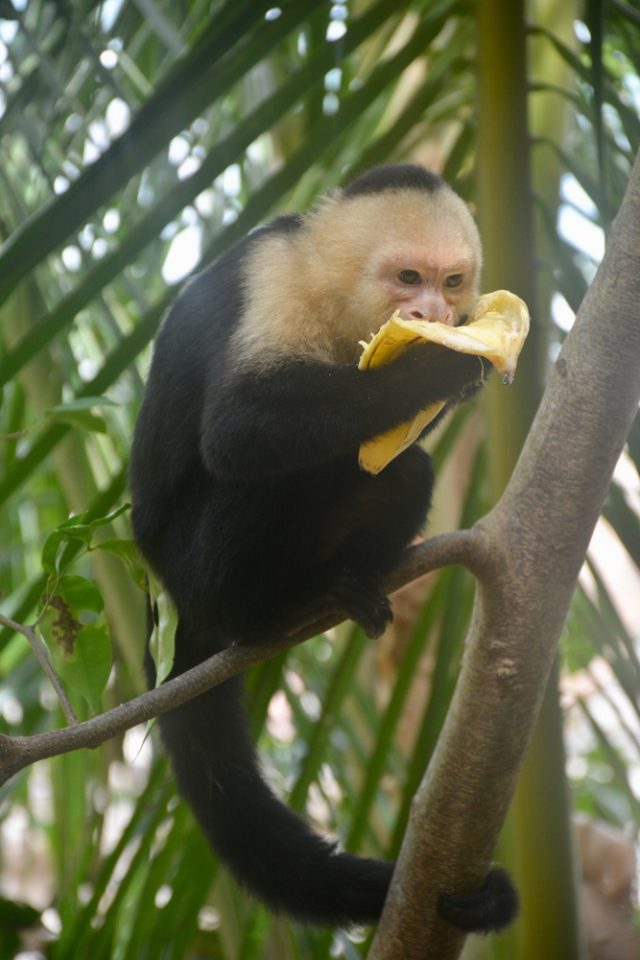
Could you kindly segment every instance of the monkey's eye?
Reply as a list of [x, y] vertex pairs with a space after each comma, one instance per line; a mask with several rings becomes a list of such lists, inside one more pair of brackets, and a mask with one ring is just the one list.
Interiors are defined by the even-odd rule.
[[454, 288], [459, 286], [462, 282], [463, 278], [463, 274], [455, 274], [447, 277], [444, 282], [444, 286], [450, 288]]
[[420, 276], [418, 272], [414, 270], [403, 270], [398, 273], [398, 278], [401, 282], [405, 284], [414, 285], [420, 282]]

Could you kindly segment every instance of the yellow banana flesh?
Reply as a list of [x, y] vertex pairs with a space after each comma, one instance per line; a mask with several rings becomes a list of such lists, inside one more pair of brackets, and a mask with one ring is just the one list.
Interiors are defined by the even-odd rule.
[[[502, 376], [505, 383], [510, 383], [513, 379], [519, 355], [529, 330], [529, 314], [527, 306], [520, 298], [503, 289], [480, 297], [464, 326], [452, 327], [441, 323], [422, 320], [402, 320], [397, 311], [364, 346], [358, 368], [365, 369], [391, 362], [413, 344], [428, 341], [457, 351], [487, 358]], [[438, 401], [418, 413], [411, 422], [402, 423], [389, 432], [361, 444], [359, 455], [360, 467], [373, 475], [377, 474], [395, 457], [413, 443], [428, 424], [444, 407], [446, 401]]]

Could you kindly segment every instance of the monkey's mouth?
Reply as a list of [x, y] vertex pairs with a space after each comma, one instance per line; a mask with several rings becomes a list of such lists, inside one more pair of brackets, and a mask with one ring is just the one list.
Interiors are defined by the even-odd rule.
[[469, 316], [469, 313], [466, 313], [458, 318], [457, 322], [455, 324], [456, 327], [458, 327], [465, 324]]

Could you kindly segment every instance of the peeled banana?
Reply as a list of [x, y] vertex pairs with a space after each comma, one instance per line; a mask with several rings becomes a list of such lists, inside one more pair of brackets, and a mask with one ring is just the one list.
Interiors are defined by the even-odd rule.
[[[514, 294], [502, 289], [479, 297], [476, 306], [463, 326], [452, 327], [442, 323], [423, 320], [402, 320], [397, 311], [364, 346], [358, 368], [365, 369], [391, 362], [414, 343], [429, 341], [463, 353], [473, 354], [487, 358], [502, 376], [505, 383], [510, 383], [514, 376], [518, 357], [529, 330], [529, 313], [526, 304]], [[361, 444], [359, 454], [360, 467], [373, 475], [377, 474], [395, 457], [413, 443], [444, 406], [446, 401], [438, 401], [421, 411], [409, 422], [402, 423], [389, 432]]]

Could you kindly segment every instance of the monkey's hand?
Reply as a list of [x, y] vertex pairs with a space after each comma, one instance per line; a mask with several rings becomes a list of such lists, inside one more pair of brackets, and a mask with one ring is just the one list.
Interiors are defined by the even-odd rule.
[[[449, 397], [446, 405], [446, 409], [450, 409], [455, 406], [469, 401], [488, 380], [491, 373], [494, 369], [493, 364], [485, 357], [479, 356], [475, 358], [479, 364], [474, 368], [471, 364], [466, 368], [469, 379], [465, 382], [457, 392], [453, 391]], [[465, 355], [456, 355], [460, 358]]]
[[335, 610], [359, 625], [369, 638], [375, 639], [382, 635], [393, 619], [393, 613], [390, 601], [382, 589], [378, 577], [360, 573], [346, 566], [332, 573], [329, 581], [317, 586], [320, 593], [295, 613], [294, 626], [280, 627], [280, 632], [289, 635], [295, 633], [304, 626], [314, 623], [326, 614], [327, 610]]
[[332, 586], [330, 595], [345, 612], [349, 618], [358, 624], [369, 638], [375, 639], [382, 635], [393, 619], [393, 614], [391, 604], [376, 578], [359, 574], [346, 567]]
[[422, 430], [418, 439], [422, 439], [438, 427], [441, 422], [453, 409], [470, 401], [487, 381], [494, 367], [486, 358], [478, 357], [481, 367], [479, 376], [477, 370], [470, 370], [470, 379], [460, 386], [459, 390], [451, 395], [440, 411]]
[[390, 365], [407, 380], [418, 378], [428, 386], [431, 399], [411, 420], [402, 422], [387, 432], [360, 444], [359, 463], [361, 468], [374, 475], [380, 472], [388, 463], [411, 445], [421, 436], [433, 428], [447, 411], [471, 398], [480, 388], [489, 376], [492, 366], [486, 358], [471, 354], [460, 353], [433, 343], [420, 342], [413, 345]]
[[390, 365], [411, 377], [418, 369], [433, 387], [432, 400], [412, 420], [401, 423], [392, 430], [360, 445], [360, 467], [375, 475], [391, 460], [419, 438], [445, 407], [449, 408], [469, 399], [484, 382], [491, 364], [502, 374], [504, 382], [510, 383], [514, 375], [518, 357], [529, 329], [528, 309], [522, 300], [507, 291], [497, 291], [480, 298], [466, 324], [458, 327], [422, 320], [403, 320], [397, 311], [364, 348], [358, 367], [362, 370]]

